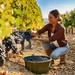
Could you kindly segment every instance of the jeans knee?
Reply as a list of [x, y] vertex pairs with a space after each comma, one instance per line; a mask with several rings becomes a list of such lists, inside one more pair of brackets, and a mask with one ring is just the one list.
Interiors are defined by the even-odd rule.
[[52, 54], [49, 56], [53, 59], [58, 59], [60, 57], [56, 54]]

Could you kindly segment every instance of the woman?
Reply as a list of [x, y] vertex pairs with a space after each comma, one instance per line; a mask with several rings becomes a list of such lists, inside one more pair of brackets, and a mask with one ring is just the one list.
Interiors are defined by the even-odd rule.
[[[65, 54], [68, 52], [69, 48], [67, 45], [67, 40], [65, 38], [64, 32], [64, 28], [60, 25], [59, 21], [61, 21], [60, 16], [60, 12], [59, 14], [58, 10], [54, 9], [56, 10], [52, 10], [51, 13], [50, 11], [48, 17], [49, 23], [45, 25], [42, 29], [39, 30], [35, 33], [33, 34], [39, 36], [41, 34], [47, 31], [48, 31], [48, 38], [43, 39], [41, 38], [35, 38], [37, 37], [33, 38], [33, 40], [37, 40], [41, 41], [44, 48], [48, 56], [50, 56], [53, 60], [56, 59], [59, 57], [60, 57], [60, 64], [65, 64]], [[53, 61], [51, 62], [54, 63]]]

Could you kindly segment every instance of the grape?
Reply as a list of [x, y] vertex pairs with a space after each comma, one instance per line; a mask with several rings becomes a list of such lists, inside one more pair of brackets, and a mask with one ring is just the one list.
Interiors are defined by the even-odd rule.
[[29, 57], [25, 59], [28, 61], [45, 61], [49, 60], [49, 57], [43, 56], [29, 56]]

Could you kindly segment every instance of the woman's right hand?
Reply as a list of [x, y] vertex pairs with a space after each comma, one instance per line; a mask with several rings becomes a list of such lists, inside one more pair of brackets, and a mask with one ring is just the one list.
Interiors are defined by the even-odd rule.
[[36, 32], [38, 31], [32, 31], [31, 33], [32, 35], [37, 37], [38, 36], [40, 35]]

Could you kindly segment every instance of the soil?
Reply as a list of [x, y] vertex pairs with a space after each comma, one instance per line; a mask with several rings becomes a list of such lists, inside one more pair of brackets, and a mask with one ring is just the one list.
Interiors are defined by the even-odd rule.
[[[0, 75], [75, 75], [75, 35], [67, 35], [67, 37], [70, 48], [69, 52], [66, 54], [66, 64], [64, 65], [58, 65], [60, 60], [58, 59], [59, 60], [55, 60], [55, 64], [51, 66], [50, 66], [49, 70], [50, 71], [44, 74], [36, 74], [30, 71], [25, 68], [25, 63], [23, 58], [27, 56], [36, 55], [44, 55], [45, 57], [46, 54], [42, 47], [41, 43], [39, 42], [33, 42], [32, 40], [32, 49], [26, 49], [26, 47], [23, 53], [15, 54], [9, 53], [9, 57], [10, 57], [8, 61], [5, 62], [4, 66], [0, 67]], [[18, 47], [19, 49], [19, 46]]]

